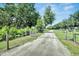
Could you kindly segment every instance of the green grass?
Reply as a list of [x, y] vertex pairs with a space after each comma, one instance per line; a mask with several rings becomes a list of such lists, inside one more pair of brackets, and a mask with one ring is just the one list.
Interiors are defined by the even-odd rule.
[[[14, 39], [9, 41], [10, 48], [16, 47], [24, 44], [25, 43], [32, 41], [36, 39], [38, 39], [36, 38], [42, 34], [43, 33], [37, 33], [37, 36], [33, 37], [34, 36], [27, 36]], [[6, 41], [1, 41], [0, 44], [0, 52], [2, 52], [6, 50]]]
[[[68, 48], [71, 53], [71, 55], [79, 55], [79, 45], [73, 44], [75, 43], [69, 40], [66, 40], [64, 39], [65, 37], [64, 31], [60, 30], [54, 30], [54, 32], [60, 41]], [[71, 36], [72, 38], [72, 33], [69, 32], [67, 35], [68, 35], [69, 38]], [[77, 40], [79, 39], [78, 37]]]

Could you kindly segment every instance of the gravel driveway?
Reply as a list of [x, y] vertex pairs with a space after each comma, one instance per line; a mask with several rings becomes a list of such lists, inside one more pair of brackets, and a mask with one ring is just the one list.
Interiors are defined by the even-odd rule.
[[66, 47], [59, 41], [53, 32], [54, 31], [50, 31], [46, 33], [45, 33], [39, 37], [37, 37], [39, 38], [31, 42], [27, 43], [23, 45], [10, 50], [2, 54], [4, 56], [69, 56], [70, 54], [70, 53]]

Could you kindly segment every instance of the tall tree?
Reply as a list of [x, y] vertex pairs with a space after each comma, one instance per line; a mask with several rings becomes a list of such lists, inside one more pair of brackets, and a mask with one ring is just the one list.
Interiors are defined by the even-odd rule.
[[74, 21], [74, 26], [79, 26], [79, 10], [77, 11], [72, 15], [70, 16], [73, 17]]
[[53, 11], [51, 10], [51, 6], [48, 6], [45, 10], [44, 18], [45, 26], [49, 25], [47, 24], [52, 24], [52, 23], [55, 19], [55, 15]]
[[18, 4], [19, 8], [18, 6], [18, 15], [17, 19], [19, 19], [16, 21], [22, 21], [18, 23], [18, 27], [19, 25], [23, 27], [29, 26], [29, 27], [37, 25], [36, 24], [37, 20], [39, 16], [39, 14], [36, 10], [34, 6], [36, 5], [34, 4]]
[[5, 25], [10, 26], [14, 25], [13, 21], [14, 23], [14, 20], [12, 19], [16, 18], [17, 14], [16, 16], [17, 10], [17, 8], [15, 4], [11, 3], [6, 3], [5, 6], [5, 13], [6, 13], [8, 18], [6, 20], [8, 21], [6, 22], [7, 24]]
[[14, 22], [13, 18], [14, 20], [16, 13], [16, 8], [15, 4], [10, 3], [6, 3], [4, 7], [5, 11], [3, 16], [5, 17], [5, 21], [6, 21], [4, 25], [7, 26], [6, 29], [7, 30], [6, 33], [6, 37], [7, 45], [6, 43], [7, 47], [7, 51], [9, 48], [9, 32], [10, 26], [14, 25], [13, 20]]

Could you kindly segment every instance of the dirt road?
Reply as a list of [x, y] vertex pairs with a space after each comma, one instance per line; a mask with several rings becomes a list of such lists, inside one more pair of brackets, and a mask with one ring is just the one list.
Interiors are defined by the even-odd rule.
[[45, 33], [39, 37], [38, 38], [38, 39], [31, 42], [25, 44], [21, 46], [10, 50], [2, 54], [4, 56], [69, 56], [70, 54], [70, 53], [66, 47], [59, 41], [53, 32], [54, 31], [50, 31], [46, 33]]

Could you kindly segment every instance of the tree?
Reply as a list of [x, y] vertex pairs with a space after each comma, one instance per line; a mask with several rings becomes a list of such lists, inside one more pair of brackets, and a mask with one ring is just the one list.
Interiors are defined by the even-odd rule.
[[3, 8], [0, 8], [0, 28], [2, 28], [4, 20], [3, 13], [4, 15], [4, 11]]
[[35, 8], [35, 4], [31, 3], [31, 4], [26, 3], [28, 4], [21, 4], [23, 3], [19, 4], [8, 3], [4, 4], [4, 7], [2, 8], [0, 8], [0, 13], [1, 11], [0, 16], [1, 16], [0, 19], [0, 23], [4, 25], [5, 27], [5, 25], [8, 26], [12, 26], [18, 28], [23, 28], [29, 26], [29, 27], [34, 26], [35, 26], [38, 18], [39, 18], [39, 14]]
[[32, 4], [18, 4], [18, 9], [17, 22], [19, 21], [19, 23], [17, 23], [17, 26], [20, 27], [25, 27], [30, 26], [28, 27], [35, 26], [38, 18], [39, 18], [39, 14], [34, 7], [36, 5], [34, 4], [30, 3]]
[[43, 32], [44, 28], [44, 24], [42, 19], [38, 19], [37, 22], [36, 29], [37, 27], [38, 32]]
[[7, 51], [9, 48], [9, 30], [11, 25], [12, 27], [13, 23], [13, 18], [15, 18], [16, 12], [16, 8], [15, 4], [9, 3], [11, 4], [7, 3], [6, 3], [4, 7], [4, 10], [2, 16], [3, 19], [1, 20], [5, 20], [3, 22], [4, 26], [6, 26], [6, 31], [7, 29], [6, 34], [7, 47]]
[[55, 15], [53, 11], [52, 11], [50, 6], [48, 6], [45, 10], [44, 18], [45, 26], [49, 25], [47, 24], [52, 24], [52, 23], [55, 19]]
[[71, 16], [74, 20], [74, 26], [77, 26], [78, 28], [79, 24], [79, 10], [77, 11], [72, 15]]
[[9, 26], [14, 26], [15, 24], [14, 25], [14, 20], [12, 19], [16, 18], [17, 14], [16, 16], [17, 10], [16, 4], [10, 3], [6, 3], [4, 7], [5, 9], [5, 13], [9, 16], [5, 16], [8, 17], [7, 20], [6, 24], [7, 23], [6, 25]]

